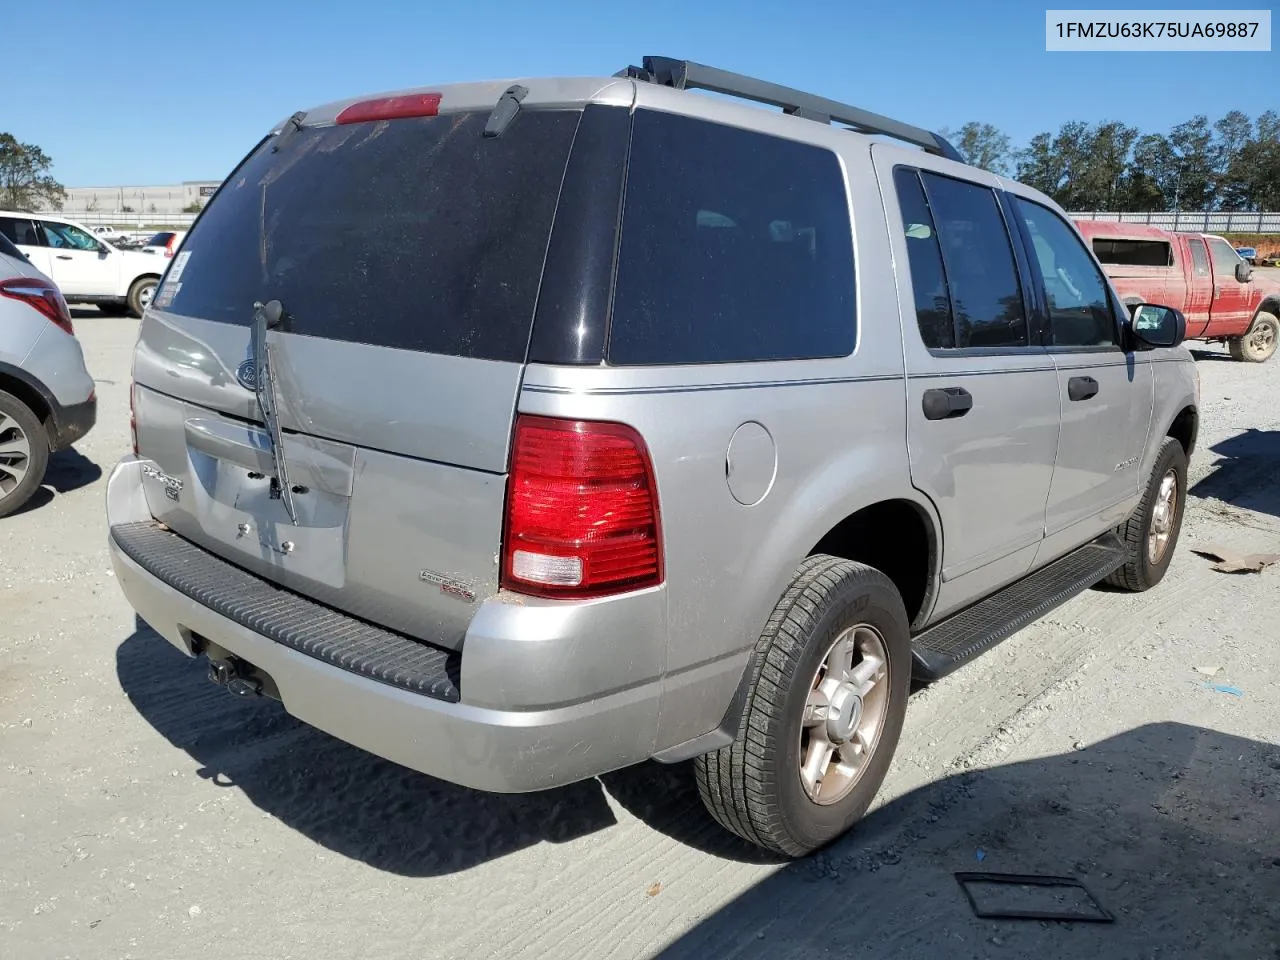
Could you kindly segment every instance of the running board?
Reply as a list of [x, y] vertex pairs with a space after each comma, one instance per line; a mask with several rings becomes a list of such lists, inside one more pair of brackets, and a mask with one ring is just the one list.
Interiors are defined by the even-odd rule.
[[927, 629], [913, 638], [914, 675], [918, 680], [931, 681], [942, 678], [1103, 579], [1125, 563], [1126, 550], [1116, 535], [1109, 533], [1057, 560], [1033, 574], [1008, 586], [978, 603]]

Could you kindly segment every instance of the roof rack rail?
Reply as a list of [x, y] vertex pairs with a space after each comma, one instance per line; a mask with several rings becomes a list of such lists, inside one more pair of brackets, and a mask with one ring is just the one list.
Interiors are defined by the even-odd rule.
[[886, 135], [921, 147], [928, 152], [961, 162], [963, 158], [945, 138], [929, 131], [843, 103], [769, 82], [689, 61], [646, 55], [642, 67], [628, 66], [614, 76], [636, 79], [678, 89], [701, 89], [780, 107], [785, 113], [827, 124], [834, 122], [850, 126], [863, 133]]

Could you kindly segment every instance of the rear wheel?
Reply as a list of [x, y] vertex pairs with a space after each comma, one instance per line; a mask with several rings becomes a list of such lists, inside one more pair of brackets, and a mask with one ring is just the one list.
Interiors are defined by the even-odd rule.
[[1261, 311], [1256, 316], [1249, 330], [1241, 337], [1229, 340], [1228, 345], [1231, 356], [1237, 360], [1252, 362], [1265, 362], [1275, 353], [1280, 342], [1280, 318], [1269, 312]]
[[1166, 573], [1177, 544], [1186, 496], [1187, 459], [1180, 442], [1172, 438], [1166, 438], [1161, 447], [1141, 502], [1129, 519], [1115, 532], [1121, 537], [1127, 551], [1125, 564], [1107, 578], [1107, 583], [1132, 592], [1142, 592], [1158, 584]]
[[150, 303], [159, 280], [154, 277], [144, 277], [135, 281], [128, 294], [127, 301], [129, 312], [135, 317], [141, 317], [143, 313]]
[[800, 567], [758, 641], [750, 669], [748, 701], [733, 745], [696, 759], [695, 772], [701, 797], [713, 817], [725, 828], [768, 850], [792, 857], [804, 855], [838, 838], [863, 816], [883, 781], [901, 732], [910, 687], [911, 655], [908, 619], [899, 593], [883, 572], [832, 556], [813, 556]]
[[13, 513], [26, 503], [42, 482], [49, 454], [48, 437], [39, 419], [22, 401], [8, 393], [0, 391], [0, 517]]

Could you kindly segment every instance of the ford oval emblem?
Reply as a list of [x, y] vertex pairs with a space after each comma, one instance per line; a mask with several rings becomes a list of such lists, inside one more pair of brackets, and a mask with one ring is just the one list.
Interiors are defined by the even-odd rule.
[[250, 359], [243, 362], [239, 365], [236, 371], [236, 379], [246, 389], [252, 391], [256, 391], [257, 367], [256, 361]]

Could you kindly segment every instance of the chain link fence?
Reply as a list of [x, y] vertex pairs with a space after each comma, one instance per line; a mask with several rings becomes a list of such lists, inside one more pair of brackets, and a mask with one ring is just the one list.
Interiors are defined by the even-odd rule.
[[1073, 219], [1087, 219], [1144, 224], [1168, 230], [1209, 233], [1280, 234], [1280, 212], [1221, 212], [1199, 211], [1163, 212], [1123, 212], [1090, 211], [1069, 213]]

